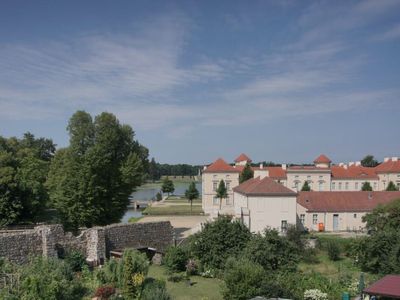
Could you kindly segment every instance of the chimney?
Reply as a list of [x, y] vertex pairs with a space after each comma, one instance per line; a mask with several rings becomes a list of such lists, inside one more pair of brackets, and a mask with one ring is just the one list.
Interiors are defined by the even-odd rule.
[[344, 169], [347, 169], [348, 168], [347, 164], [345, 164], [343, 165]]
[[259, 165], [260, 169], [263, 169], [263, 163], [260, 163], [260, 167]]
[[349, 167], [354, 165], [356, 163], [352, 162], [349, 162], [348, 166], [349, 164]]
[[356, 167], [357, 166], [361, 166], [361, 162], [360, 161], [356, 161], [358, 162], [355, 162]]
[[394, 162], [398, 161], [398, 157], [392, 157], [392, 161]]
[[204, 165], [203, 170], [206, 170], [207, 168], [207, 166], [205, 166]]
[[385, 157], [384, 160], [384, 162], [388, 162], [390, 159], [390, 157]]
[[343, 167], [344, 165], [343, 161], [342, 163], [341, 161], [339, 164], [340, 167]]
[[287, 169], [287, 164], [282, 164], [282, 169], [285, 170]]

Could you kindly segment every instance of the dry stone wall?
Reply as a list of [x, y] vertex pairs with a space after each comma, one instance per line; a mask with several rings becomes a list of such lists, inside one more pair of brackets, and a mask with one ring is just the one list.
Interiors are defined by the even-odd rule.
[[173, 229], [170, 222], [155, 222], [151, 223], [115, 224], [104, 227], [95, 227], [85, 230], [79, 236], [74, 236], [70, 233], [65, 233], [61, 225], [44, 225], [35, 227], [33, 230], [29, 230], [14, 232], [0, 232], [0, 257], [4, 257], [14, 262], [21, 263], [26, 263], [30, 256], [42, 255], [46, 257], [56, 257], [63, 253], [71, 251], [78, 251], [86, 256], [87, 261], [97, 264], [102, 262], [109, 256], [109, 252], [113, 250], [122, 250], [126, 248], [153, 248], [159, 252], [164, 252], [167, 246], [173, 244]]

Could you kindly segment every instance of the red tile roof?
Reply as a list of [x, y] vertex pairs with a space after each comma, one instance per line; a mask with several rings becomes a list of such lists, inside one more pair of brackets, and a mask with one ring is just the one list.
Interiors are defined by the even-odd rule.
[[306, 208], [310, 212], [364, 212], [373, 210], [378, 204], [386, 204], [396, 199], [400, 199], [400, 192], [389, 192], [385, 191], [373, 192], [362, 191], [344, 192], [336, 192], [332, 191], [320, 192], [315, 192], [299, 192], [297, 203]]
[[394, 161], [391, 159], [387, 160], [389, 161], [384, 162], [374, 168], [377, 173], [400, 173], [400, 160]]
[[287, 169], [290, 170], [310, 171], [330, 171], [330, 168], [325, 167], [307, 166], [291, 166]]
[[280, 196], [284, 195], [291, 196], [295, 196], [296, 193], [280, 184], [276, 182], [272, 179], [268, 177], [265, 177], [261, 180], [259, 176], [255, 178], [249, 179], [233, 189], [236, 192], [249, 196]]
[[387, 275], [373, 284], [369, 287], [365, 289], [364, 290], [365, 293], [372, 295], [388, 297], [393, 297], [400, 298], [400, 275]]
[[331, 163], [331, 161], [326, 155], [322, 154], [321, 155], [317, 157], [314, 161], [314, 163]]
[[269, 177], [276, 179], [285, 179], [286, 177], [286, 170], [282, 169], [282, 167], [266, 167], [269, 173]]
[[240, 172], [240, 171], [227, 163], [221, 158], [219, 158], [205, 169], [203, 172], [204, 173], [227, 173]]
[[331, 166], [332, 176], [333, 179], [379, 179], [376, 173], [374, 168], [359, 166], [351, 165], [353, 166], [348, 166], [347, 169], [342, 166]]
[[249, 162], [253, 161], [245, 154], [243, 153], [239, 155], [235, 160], [235, 162], [239, 162], [244, 161]]

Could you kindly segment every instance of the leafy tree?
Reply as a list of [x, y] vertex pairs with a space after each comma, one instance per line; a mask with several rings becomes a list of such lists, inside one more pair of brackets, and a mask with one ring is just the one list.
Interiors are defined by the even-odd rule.
[[26, 133], [23, 139], [12, 138], [6, 139], [0, 136], [0, 226], [25, 222], [35, 222], [39, 220], [46, 206], [48, 197], [47, 191], [44, 184], [46, 179], [49, 168], [50, 160], [53, 154], [55, 147], [51, 140], [42, 138], [36, 139], [31, 133]]
[[193, 200], [198, 198], [199, 196], [199, 192], [196, 187], [195, 182], [191, 182], [188, 188], [185, 192], [185, 197], [190, 201], [191, 207], [191, 214], [192, 212], [192, 208]]
[[163, 262], [169, 271], [175, 272], [184, 271], [185, 271], [186, 267], [186, 264], [188, 260], [188, 256], [187, 253], [181, 248], [172, 246], [167, 249]]
[[252, 169], [250, 164], [247, 163], [245, 167], [243, 169], [239, 177], [239, 183], [243, 183], [245, 181], [254, 177], [254, 173]]
[[134, 140], [134, 133], [131, 127], [127, 125], [121, 125], [115, 116], [109, 113], [103, 113], [95, 117], [94, 122], [88, 113], [79, 110], [71, 118], [67, 127], [70, 137], [70, 145], [66, 148], [58, 150], [52, 162], [47, 182], [51, 201], [60, 214], [61, 221], [67, 229], [75, 230], [81, 226], [90, 227], [94, 225], [103, 225], [118, 222], [126, 211], [130, 195], [135, 188], [140, 185], [143, 179], [143, 149], [138, 142]]
[[174, 192], [175, 188], [174, 187], [173, 181], [166, 177], [163, 181], [162, 186], [161, 188], [163, 193], [167, 193], [169, 197], [169, 194]]
[[364, 182], [361, 189], [363, 191], [372, 191], [372, 187], [370, 183], [368, 182]]
[[220, 269], [224, 267], [226, 261], [229, 256], [237, 256], [243, 249], [251, 238], [251, 234], [248, 228], [243, 224], [237, 221], [231, 221], [231, 218], [227, 216], [220, 216], [216, 221], [212, 222], [206, 223], [200, 232], [191, 237], [190, 243], [190, 247], [194, 256], [198, 258], [202, 265], [207, 268]]
[[390, 181], [388, 184], [387, 189], [386, 187], [386, 191], [398, 191], [398, 187], [392, 182], [394, 181]]
[[305, 181], [302, 187], [301, 191], [311, 191], [311, 189], [308, 183], [308, 181]]
[[154, 181], [159, 179], [160, 178], [159, 173], [157, 168], [157, 164], [154, 158], [152, 158], [149, 164], [149, 175], [150, 179], [154, 182]]
[[366, 155], [361, 161], [361, 165], [364, 167], [375, 167], [379, 164], [377, 160], [375, 160], [373, 155]]
[[362, 220], [366, 222], [366, 226], [369, 231], [373, 233], [383, 231], [396, 231], [400, 226], [400, 198], [385, 205], [379, 205], [371, 212], [365, 215]]
[[128, 297], [135, 298], [139, 293], [141, 289], [144, 282], [145, 276], [147, 275], [149, 267], [149, 262], [145, 254], [132, 249], [129, 249], [124, 251], [122, 259], [122, 287], [124, 294]]
[[219, 199], [220, 197], [220, 209], [221, 211], [222, 203], [222, 199], [227, 198], [227, 189], [225, 185], [225, 183], [221, 178], [221, 182], [220, 180], [216, 193], [216, 195]]
[[264, 235], [258, 234], [253, 236], [248, 243], [243, 252], [243, 256], [246, 257], [259, 264], [267, 271], [274, 271], [282, 269], [295, 270], [299, 259], [298, 250], [294, 244], [289, 241], [286, 237], [279, 236], [278, 230], [265, 229]]

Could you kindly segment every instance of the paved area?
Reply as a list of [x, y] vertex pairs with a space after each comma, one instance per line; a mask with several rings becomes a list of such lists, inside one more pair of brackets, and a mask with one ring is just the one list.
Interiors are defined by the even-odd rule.
[[148, 222], [166, 221], [170, 221], [175, 230], [176, 238], [184, 238], [194, 233], [201, 228], [201, 223], [206, 222], [209, 218], [209, 216], [145, 216], [137, 222], [141, 223]]

